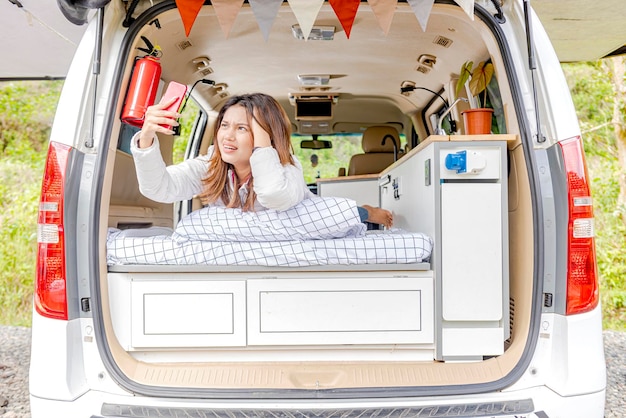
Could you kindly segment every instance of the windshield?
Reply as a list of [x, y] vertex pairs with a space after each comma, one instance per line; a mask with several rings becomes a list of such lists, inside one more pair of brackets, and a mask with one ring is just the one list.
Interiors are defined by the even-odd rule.
[[[317, 178], [330, 178], [339, 176], [339, 172], [341, 168], [347, 169], [352, 155], [364, 153], [361, 145], [362, 133], [338, 133], [330, 135], [309, 135], [293, 134], [291, 139], [295, 154], [302, 165], [304, 177], [307, 184], [314, 184]], [[322, 141], [330, 141], [332, 148], [320, 149], [315, 149], [301, 148], [301, 142], [315, 140]], [[403, 148], [406, 140], [404, 135], [400, 135], [401, 144], [400, 148]]]

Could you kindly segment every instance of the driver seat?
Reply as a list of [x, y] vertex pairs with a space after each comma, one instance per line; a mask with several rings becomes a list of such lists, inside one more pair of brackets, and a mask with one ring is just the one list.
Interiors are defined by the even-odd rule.
[[367, 128], [363, 134], [362, 139], [362, 144], [363, 154], [356, 154], [351, 157], [347, 173], [348, 177], [354, 175], [375, 174], [379, 173], [392, 164], [401, 153], [400, 146], [400, 141], [398, 132], [395, 128], [387, 126], [373, 126]]

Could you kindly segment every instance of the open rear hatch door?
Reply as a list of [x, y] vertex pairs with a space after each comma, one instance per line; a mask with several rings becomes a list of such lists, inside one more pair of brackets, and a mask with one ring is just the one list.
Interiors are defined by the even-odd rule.
[[[65, 78], [77, 46], [86, 29], [87, 25], [82, 25], [79, 16], [83, 16], [85, 20], [95, 13], [86, 6], [82, 8], [69, 1], [63, 1], [69, 5], [65, 12], [61, 11], [57, 1], [27, 0], [1, 0], [0, 5], [0, 28], [2, 28], [2, 43], [0, 43], [0, 54], [3, 58], [0, 68], [0, 81], [19, 80], [59, 79]], [[100, 1], [87, 0], [90, 6], [106, 3], [110, 0]]]
[[532, 0], [531, 4], [544, 26], [561, 62], [591, 61], [609, 56], [622, 54], [626, 53], [626, 10], [623, 0], [599, 0], [595, 1], [581, 0]]
[[[61, 12], [58, 2], [30, 0], [3, 0], [0, 4], [0, 26], [3, 32], [3, 41], [0, 45], [0, 55], [4, 58], [0, 73], [0, 80], [33, 79], [56, 79], [65, 77], [78, 42], [86, 29], [86, 25], [79, 25], [81, 18], [81, 6], [86, 19], [90, 7], [101, 7], [102, 1], [64, 1], [65, 14]], [[622, 0], [599, 0], [591, 2], [586, 0], [570, 0], [566, 2], [558, 0], [532, 0], [532, 5], [544, 25], [549, 36], [554, 45], [561, 62], [587, 61], [614, 55], [626, 53], [626, 10]]]

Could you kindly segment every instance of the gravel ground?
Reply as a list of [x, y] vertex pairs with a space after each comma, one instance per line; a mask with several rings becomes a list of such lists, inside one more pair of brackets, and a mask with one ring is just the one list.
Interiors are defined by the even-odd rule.
[[0, 326], [0, 417], [5, 418], [30, 418], [28, 383], [28, 368], [30, 361], [30, 349], [31, 337], [30, 328], [20, 327]]
[[626, 397], [623, 395], [626, 390], [626, 332], [604, 331], [605, 354], [607, 367], [607, 383], [605, 415], [606, 418], [621, 418], [626, 417]]
[[[30, 418], [30, 412], [28, 400], [28, 370], [30, 351], [30, 328], [4, 326], [0, 326], [0, 418]], [[605, 413], [605, 418], [621, 418], [626, 417], [626, 398], [623, 394], [626, 389], [626, 332], [604, 331], [605, 348], [608, 376], [607, 401]]]

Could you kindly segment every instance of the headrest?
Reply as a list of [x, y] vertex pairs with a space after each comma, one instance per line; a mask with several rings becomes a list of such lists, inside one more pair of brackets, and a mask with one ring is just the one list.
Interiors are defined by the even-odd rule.
[[394, 153], [394, 147], [392, 138], [387, 138], [384, 145], [382, 145], [383, 140], [387, 135], [391, 135], [395, 139], [398, 152], [400, 149], [400, 141], [398, 132], [395, 128], [387, 126], [373, 126], [367, 128], [364, 132], [362, 138], [362, 148], [365, 153]]

